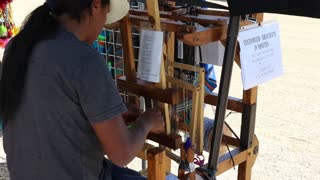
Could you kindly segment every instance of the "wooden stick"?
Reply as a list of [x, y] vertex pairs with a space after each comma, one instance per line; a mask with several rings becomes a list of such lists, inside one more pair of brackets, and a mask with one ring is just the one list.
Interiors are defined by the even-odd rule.
[[[167, 52], [166, 61], [169, 62], [174, 62], [175, 54], [175, 33], [173, 32], [169, 32], [168, 31], [166, 40], [167, 48]], [[173, 68], [169, 66], [168, 69], [168, 75], [172, 77], [174, 76], [174, 68]]]
[[121, 21], [120, 26], [122, 42], [123, 54], [124, 63], [125, 67], [124, 67], [127, 80], [131, 81], [135, 81], [136, 79], [136, 71], [134, 59], [134, 56], [132, 40], [131, 24], [129, 19], [129, 15], [126, 15]]
[[199, 133], [198, 125], [200, 120], [201, 121], [203, 120], [199, 119], [199, 113], [201, 113], [201, 109], [198, 109], [199, 105], [199, 98], [201, 98], [200, 95], [200, 89], [198, 90], [193, 92], [192, 103], [192, 112], [191, 116], [190, 133], [191, 141], [194, 145], [194, 142], [197, 146], [200, 145], [196, 143], [197, 141], [197, 133]]
[[[237, 112], [242, 113], [243, 109], [243, 104], [242, 99], [235, 98], [233, 97], [229, 97], [227, 107], [228, 110], [231, 110]], [[205, 97], [205, 103], [208, 104], [216, 106], [217, 104], [218, 99], [217, 94], [213, 93], [211, 94], [206, 94]]]
[[198, 87], [194, 86], [194, 85], [187, 82], [183, 80], [178, 79], [170, 76], [167, 76], [167, 80], [168, 82], [173, 84], [179, 87], [184, 88], [190, 91], [197, 91], [198, 89]]
[[[158, 2], [157, 0], [148, 0], [146, 1], [147, 3], [149, 19], [153, 24], [153, 29], [157, 31], [161, 31], [160, 20], [160, 16]], [[171, 123], [170, 119], [169, 110], [168, 104], [165, 104], [159, 103], [158, 106], [161, 110], [162, 108], [163, 113], [166, 123], [166, 133], [168, 133], [169, 134], [171, 130]], [[160, 76], [160, 82], [158, 85], [159, 88], [165, 89], [167, 86], [166, 76], [165, 71], [164, 58], [162, 55]]]
[[200, 154], [203, 152], [204, 140], [204, 103], [205, 89], [204, 85], [205, 81], [205, 71], [202, 67], [198, 77], [200, 79], [198, 80], [200, 89], [199, 94], [199, 102], [198, 106], [199, 110], [198, 113], [197, 130], [198, 128], [197, 138], [196, 143], [197, 141], [195, 152], [199, 154]]

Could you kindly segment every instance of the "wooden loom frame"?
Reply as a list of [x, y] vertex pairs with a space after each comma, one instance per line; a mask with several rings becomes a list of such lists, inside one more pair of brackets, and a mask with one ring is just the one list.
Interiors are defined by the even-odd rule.
[[[256, 136], [254, 136], [255, 120], [257, 97], [257, 87], [251, 89], [243, 92], [243, 99], [228, 97], [233, 60], [234, 59], [240, 67], [239, 48], [234, 49], [238, 31], [234, 30], [241, 25], [251, 24], [246, 21], [240, 21], [240, 17], [232, 17], [228, 27], [224, 22], [216, 22], [217, 28], [206, 28], [200, 31], [196, 31], [193, 27], [160, 19], [160, 15], [165, 14], [159, 12], [158, 1], [147, 0], [148, 12], [141, 12], [131, 11], [120, 23], [122, 39], [127, 39], [123, 43], [126, 79], [120, 79], [118, 86], [138, 95], [142, 95], [146, 93], [152, 98], [164, 103], [175, 104], [177, 100], [175, 99], [176, 93], [173, 89], [167, 88], [166, 78], [168, 77], [164, 76], [164, 62], [161, 69], [162, 79], [161, 83], [156, 86], [149, 86], [135, 78], [135, 71], [136, 73], [133, 57], [131, 30], [131, 24], [139, 25], [139, 22], [146, 21], [153, 23], [155, 30], [169, 31], [169, 37], [164, 48], [167, 61], [174, 61], [172, 49], [174, 49], [172, 42], [175, 36], [174, 32], [185, 32], [177, 36], [188, 45], [198, 46], [210, 42], [221, 40], [225, 45], [226, 49], [225, 60], [223, 68], [222, 77], [220, 88], [219, 95], [206, 95], [202, 98], [206, 104], [217, 105], [216, 124], [221, 124], [215, 126], [214, 134], [219, 134], [214, 138], [213, 142], [221, 142], [222, 133], [221, 122], [223, 125], [225, 110], [228, 109], [242, 113], [241, 134], [240, 141], [232, 137], [223, 136], [229, 145], [236, 147], [231, 153], [235, 164], [232, 163], [232, 157], [227, 153], [219, 158], [215, 152], [221, 143], [212, 143], [213, 148], [211, 148], [209, 165], [207, 167], [198, 169], [197, 173], [207, 177], [212, 178], [230, 169], [235, 165], [239, 165], [238, 176], [238, 180], [247, 180], [251, 179], [251, 175], [252, 167], [258, 154], [259, 144]], [[148, 159], [149, 166], [148, 171], [148, 178], [152, 180], [159, 180], [165, 179], [165, 173], [170, 170], [166, 166], [166, 154], [173, 159], [179, 160], [179, 157], [172, 157], [172, 154], [163, 148], [152, 148], [154, 147], [146, 144], [147, 156], [144, 150], [139, 156], [144, 159]], [[177, 149], [182, 144], [180, 137], [156, 137], [152, 134], [149, 138], [158, 142], [163, 145], [172, 149]], [[203, 10], [203, 12], [215, 15], [228, 15], [228, 12], [218, 11], [207, 11]], [[167, 94], [167, 97], [158, 97], [154, 90]], [[259, 23], [263, 20], [263, 16], [260, 14], [255, 15]], [[138, 84], [140, 88], [130, 88], [130, 82]], [[160, 104], [164, 111], [169, 111], [166, 105]], [[170, 139], [170, 143], [161, 143]], [[147, 14], [148, 18], [140, 17]], [[166, 18], [171, 18], [166, 13]], [[168, 71], [172, 71], [169, 66]], [[234, 46], [232, 48], [232, 40]]]

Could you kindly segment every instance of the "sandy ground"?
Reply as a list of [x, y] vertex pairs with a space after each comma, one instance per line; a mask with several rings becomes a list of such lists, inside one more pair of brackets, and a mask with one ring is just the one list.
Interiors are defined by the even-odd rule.
[[[256, 129], [256, 133], [260, 142], [260, 152], [253, 170], [252, 179], [257, 180], [281, 179], [294, 180], [313, 180], [320, 179], [320, 155], [318, 151], [320, 150], [320, 90], [320, 59], [319, 55], [320, 49], [320, 38], [319, 34], [320, 26], [320, 20], [290, 16], [274, 15], [269, 14], [265, 16], [267, 20], [276, 20], [280, 22], [282, 37], [283, 60], [285, 73], [282, 77], [260, 86], [259, 90]], [[13, 5], [16, 22], [20, 24], [27, 13], [35, 7], [44, 2], [41, 0], [28, 0], [28, 2], [21, 0], [15, 0]], [[235, 68], [232, 82], [231, 95], [241, 97], [242, 88], [240, 72], [237, 66]], [[240, 114], [233, 114], [227, 120], [235, 129], [239, 129], [240, 119]], [[217, 179], [236, 179], [236, 172], [231, 170], [227, 173], [222, 175]], [[2, 150], [2, 142], [0, 137], [0, 163], [5, 162], [5, 155]], [[140, 168], [139, 161], [135, 161], [129, 166], [136, 169]], [[1, 169], [0, 164], [0, 180], [4, 179], [4, 173]], [[212, 117], [213, 113], [207, 110], [206, 115]]]

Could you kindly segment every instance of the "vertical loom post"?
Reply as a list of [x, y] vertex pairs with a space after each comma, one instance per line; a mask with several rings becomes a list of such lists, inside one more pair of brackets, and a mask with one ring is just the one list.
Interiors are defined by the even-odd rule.
[[[257, 91], [257, 87], [254, 88], [244, 92], [244, 97], [243, 102], [244, 100], [242, 119], [241, 128], [240, 143], [243, 148], [247, 149], [252, 147], [253, 143], [255, 125], [256, 115], [256, 103]], [[250, 180], [251, 178], [253, 163], [252, 163], [249, 158], [248, 160], [240, 164], [238, 168], [238, 180]]]
[[[147, 0], [147, 6], [149, 18], [153, 26], [153, 29], [157, 31], [161, 31], [160, 16], [158, 1], [159, 0]], [[166, 122], [166, 133], [169, 134], [171, 130], [171, 124], [170, 120], [169, 109], [168, 104], [159, 103], [158, 106], [160, 108], [163, 110], [163, 114], [165, 118]], [[161, 64], [160, 77], [160, 82], [158, 85], [160, 88], [165, 89], [167, 86], [165, 69], [164, 60], [163, 54], [162, 56]]]
[[204, 127], [204, 108], [205, 90], [205, 72], [204, 68], [201, 68], [200, 72], [199, 70], [199, 89], [200, 87], [199, 94], [199, 103], [197, 107], [199, 108], [198, 113], [197, 130], [198, 128], [197, 138], [196, 143], [197, 141], [197, 149], [195, 149], [196, 154], [197, 153], [199, 153], [203, 152], [204, 142], [204, 131], [203, 133]]
[[[189, 166], [190, 166], [191, 163], [193, 166], [194, 166], [194, 152], [191, 146], [187, 151], [187, 161], [189, 162]], [[191, 172], [189, 174], [189, 180], [195, 180], [196, 178], [196, 174], [195, 169], [191, 169], [191, 168], [195, 168], [194, 167], [188, 167], [190, 168]]]
[[136, 79], [136, 69], [134, 60], [134, 56], [132, 39], [132, 35], [131, 24], [129, 14], [128, 14], [121, 20], [120, 27], [121, 35], [123, 51], [123, 57], [125, 68], [124, 66], [126, 78], [129, 81], [135, 81]]
[[230, 22], [228, 26], [228, 30], [226, 46], [222, 71], [221, 75], [221, 79], [218, 98], [217, 108], [215, 116], [215, 124], [213, 130], [213, 136], [210, 150], [210, 154], [209, 158], [208, 169], [213, 172], [210, 176], [214, 177], [217, 170], [218, 164], [220, 146], [222, 138], [223, 128], [225, 118], [225, 114], [227, 107], [228, 98], [231, 80], [233, 66], [235, 54], [238, 35], [240, 26], [240, 22], [241, 18], [240, 16], [234, 16], [230, 18]]
[[[167, 32], [167, 35], [165, 39], [167, 41], [165, 42], [167, 50], [166, 51], [166, 61], [169, 62], [174, 62], [174, 57], [175, 39], [175, 33], [173, 32]], [[166, 162], [167, 168], [167, 173], [170, 173], [171, 171], [171, 159], [167, 157], [166, 160], [168, 161]], [[169, 66], [168, 69], [168, 75], [172, 77], [174, 76], [174, 68]], [[170, 118], [169, 120], [171, 120], [171, 116], [169, 113]], [[168, 149], [166, 150], [170, 151], [172, 150]], [[170, 87], [170, 86], [168, 83], [167, 85]], [[170, 109], [172, 110], [171, 107]]]
[[[180, 149], [180, 153], [181, 163], [185, 163], [184, 162], [186, 159], [186, 152], [184, 146], [184, 144], [181, 144]], [[185, 169], [180, 169], [180, 168], [179, 166], [178, 173], [178, 177], [180, 180], [184, 179], [185, 173]]]
[[166, 154], [165, 155], [165, 150], [161, 148], [153, 148], [148, 151], [148, 180], [165, 180], [166, 178], [166, 162], [165, 158]]
[[[258, 142], [254, 143], [255, 140], [254, 133], [256, 117], [257, 98], [258, 92], [258, 87], [255, 87], [243, 92], [243, 109], [242, 118], [241, 129], [240, 142], [242, 147], [247, 149], [252, 147], [253, 146], [257, 146], [258, 148]], [[242, 163], [238, 166], [238, 180], [249, 180], [251, 179], [252, 169], [256, 156], [253, 156], [246, 161]], [[254, 16], [257, 20], [259, 23], [263, 21], [263, 14], [261, 13], [259, 14], [255, 14]]]
[[[199, 130], [197, 131], [198, 125], [198, 121], [200, 121], [202, 120], [198, 118], [200, 112], [198, 107], [199, 107], [200, 89], [201, 88], [197, 88], [193, 91], [192, 104], [192, 111], [191, 118], [190, 131], [190, 135], [192, 144], [196, 144], [197, 140], [197, 133]], [[198, 143], [197, 146], [199, 145]]]
[[[175, 33], [173, 32], [168, 32], [167, 35], [168, 33], [166, 40], [167, 53], [166, 58], [167, 61], [174, 62], [174, 57], [175, 53], [174, 55], [175, 49]], [[172, 77], [174, 76], [174, 67], [172, 66], [168, 66], [168, 75]]]
[[[136, 70], [134, 58], [132, 34], [132, 27], [131, 25], [129, 13], [121, 20], [120, 24], [120, 28], [122, 43], [123, 53], [124, 69], [125, 75], [127, 80], [132, 82], [136, 81]], [[128, 98], [129, 103], [139, 104], [138, 103], [138, 99], [137, 97], [129, 96]], [[114, 44], [116, 44], [115, 41]]]

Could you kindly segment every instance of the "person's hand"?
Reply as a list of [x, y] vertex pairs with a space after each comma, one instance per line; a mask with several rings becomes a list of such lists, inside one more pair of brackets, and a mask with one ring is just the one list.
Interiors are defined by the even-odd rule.
[[133, 104], [131, 104], [127, 105], [127, 107], [128, 111], [122, 114], [122, 116], [126, 123], [131, 123], [137, 120], [137, 118], [141, 115], [141, 111], [140, 110], [137, 106]]
[[149, 126], [150, 126], [151, 129], [150, 132], [155, 133], [162, 133], [164, 130], [165, 126], [164, 119], [160, 111], [159, 110], [151, 109], [153, 110], [148, 110], [142, 114], [139, 118], [140, 119]]

